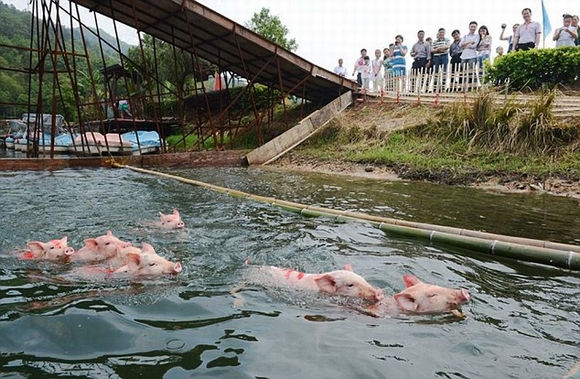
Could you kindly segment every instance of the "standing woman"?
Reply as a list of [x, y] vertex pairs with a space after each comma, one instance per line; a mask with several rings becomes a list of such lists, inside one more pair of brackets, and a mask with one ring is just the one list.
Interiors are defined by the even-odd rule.
[[492, 39], [486, 26], [482, 24], [478, 31], [479, 37], [479, 41], [476, 47], [477, 53], [477, 60], [480, 68], [483, 68], [483, 63], [485, 60], [490, 58]]
[[395, 37], [395, 43], [392, 48], [391, 52], [391, 56], [392, 72], [394, 76], [406, 76], [406, 59], [405, 57], [408, 51], [407, 46], [402, 44], [404, 39], [400, 34]]
[[556, 29], [553, 36], [553, 40], [556, 41], [556, 47], [569, 46], [575, 46], [575, 42], [578, 37], [577, 27], [576, 29], [572, 24], [572, 16], [568, 14], [563, 14], [563, 26]]

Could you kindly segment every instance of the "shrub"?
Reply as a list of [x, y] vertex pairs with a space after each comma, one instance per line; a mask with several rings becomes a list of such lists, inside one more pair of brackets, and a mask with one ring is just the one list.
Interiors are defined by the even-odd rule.
[[528, 88], [532, 90], [547, 88], [551, 89], [560, 85], [564, 87], [576, 87], [580, 85], [580, 49], [573, 47], [562, 47], [553, 49], [535, 49], [511, 53], [496, 59], [493, 65], [489, 66], [486, 72], [485, 81], [489, 84], [497, 86], [506, 86], [511, 90], [519, 91]]

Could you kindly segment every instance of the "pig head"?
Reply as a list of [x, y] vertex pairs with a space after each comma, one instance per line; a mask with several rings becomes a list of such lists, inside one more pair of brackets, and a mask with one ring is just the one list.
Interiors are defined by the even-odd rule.
[[440, 313], [449, 311], [460, 308], [461, 305], [469, 301], [470, 297], [468, 293], [465, 289], [452, 289], [424, 283], [412, 275], [404, 275], [403, 279], [407, 289], [393, 296], [399, 308], [404, 311], [414, 313]]
[[119, 238], [115, 237], [111, 231], [107, 231], [105, 235], [93, 238], [88, 238], [84, 240], [85, 244], [70, 260], [74, 261], [97, 262], [111, 258], [117, 255], [121, 249], [131, 246], [131, 244], [120, 240]]
[[159, 214], [161, 221], [160, 226], [165, 229], [183, 229], [185, 226], [184, 222], [181, 220], [179, 210], [175, 209], [172, 214], [167, 214], [169, 215], [164, 214], [160, 211]]
[[417, 314], [444, 313], [459, 310], [461, 306], [471, 299], [466, 289], [453, 289], [430, 284], [424, 283], [414, 276], [410, 275], [404, 275], [403, 278], [406, 289], [396, 294], [392, 297], [386, 297], [378, 303], [364, 308], [363, 307], [362, 311], [373, 316], [378, 316], [388, 314], [404, 313]]
[[21, 259], [34, 259], [57, 260], [63, 260], [74, 254], [74, 250], [72, 247], [68, 247], [67, 242], [67, 236], [65, 236], [60, 239], [49, 241], [45, 243], [38, 241], [31, 241], [27, 243], [28, 250], [21, 255]]
[[146, 243], [142, 243], [142, 249], [131, 247], [122, 250], [120, 254], [121, 258], [126, 264], [114, 270], [112, 274], [127, 274], [131, 276], [157, 276], [167, 274], [175, 275], [182, 271], [182, 267], [179, 262], [175, 263], [168, 260], [158, 255], [150, 244]]

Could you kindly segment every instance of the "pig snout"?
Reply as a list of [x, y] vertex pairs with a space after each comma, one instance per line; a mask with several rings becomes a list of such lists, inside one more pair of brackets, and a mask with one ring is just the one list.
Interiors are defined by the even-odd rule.
[[182, 271], [182, 267], [181, 263], [177, 262], [174, 266], [173, 270], [175, 274], [177, 274], [181, 272]]
[[359, 297], [360, 297], [366, 300], [374, 302], [377, 302], [384, 298], [384, 293], [382, 289], [376, 289], [371, 287], [367, 290], [361, 292]]
[[64, 254], [68, 256], [74, 254], [75, 252], [75, 250], [71, 247], [67, 247], [64, 252]]

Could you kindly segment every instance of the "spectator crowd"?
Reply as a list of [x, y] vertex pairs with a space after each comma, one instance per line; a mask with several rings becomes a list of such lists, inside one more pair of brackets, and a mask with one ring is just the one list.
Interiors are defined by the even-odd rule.
[[[451, 39], [447, 38], [445, 28], [439, 28], [434, 39], [430, 37], [426, 38], [423, 30], [417, 31], [417, 41], [409, 48], [404, 43], [404, 37], [400, 35], [395, 36], [395, 42], [381, 50], [374, 49], [374, 59], [367, 55], [367, 49], [361, 49], [360, 56], [356, 61], [352, 72], [361, 88], [377, 92], [383, 89], [384, 79], [400, 76], [405, 76], [407, 72], [406, 58], [408, 54], [413, 60], [411, 68], [414, 72], [440, 72], [447, 73], [450, 65], [452, 74], [461, 67], [472, 69], [483, 69], [485, 61], [490, 60], [492, 48], [492, 38], [487, 27], [483, 25], [479, 26], [476, 21], [470, 21], [467, 32], [463, 37], [458, 29], [451, 31]], [[524, 8], [521, 13], [524, 23], [512, 25], [512, 35], [506, 35], [507, 24], [501, 24], [502, 30], [498, 40], [509, 42], [506, 54], [516, 51], [533, 49], [539, 47], [542, 31], [540, 23], [532, 20], [532, 12], [530, 8]], [[580, 39], [578, 29], [579, 15], [563, 14], [562, 26], [556, 28], [552, 37], [556, 47], [571, 46], [580, 46]], [[349, 72], [340, 58], [334, 72], [343, 77], [347, 77]], [[495, 51], [497, 55], [496, 59], [504, 55], [503, 47], [498, 46]]]

